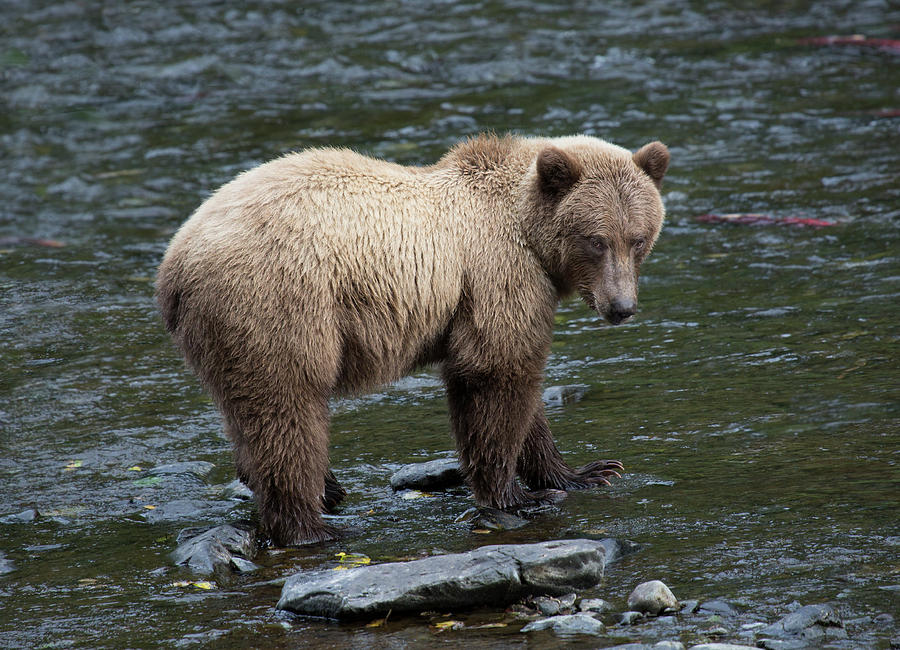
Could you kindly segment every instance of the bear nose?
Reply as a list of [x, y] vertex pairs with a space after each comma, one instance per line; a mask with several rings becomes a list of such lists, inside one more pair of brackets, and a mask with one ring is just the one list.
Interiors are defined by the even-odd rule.
[[630, 317], [633, 316], [636, 310], [636, 305], [633, 299], [615, 299], [610, 303], [609, 320], [614, 324], [618, 324]]

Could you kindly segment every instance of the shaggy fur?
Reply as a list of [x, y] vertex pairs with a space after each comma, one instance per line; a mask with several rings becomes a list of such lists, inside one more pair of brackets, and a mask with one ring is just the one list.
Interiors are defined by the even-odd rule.
[[[459, 144], [434, 165], [417, 169], [371, 159], [347, 150], [319, 149], [290, 154], [242, 174], [212, 195], [174, 236], [157, 275], [157, 298], [166, 328], [223, 413], [226, 433], [233, 442], [237, 474], [255, 493], [264, 531], [278, 545], [294, 545], [333, 539], [337, 532], [323, 523], [320, 513], [337, 505], [345, 493], [328, 468], [329, 397], [394, 381], [422, 364], [441, 363], [460, 459], [478, 504], [500, 508], [517, 507], [555, 496], [551, 492], [605, 483], [622, 464], [601, 460], [576, 470], [565, 464], [553, 442], [540, 400], [540, 383], [551, 340], [554, 314], [560, 296], [575, 292], [609, 321], [617, 324], [635, 312], [638, 268], [658, 236], [665, 215], [658, 190], [670, 156], [662, 143], [651, 143], [635, 153], [587, 136], [550, 139], [482, 136]], [[532, 491], [528, 493], [516, 480], [517, 474]]]

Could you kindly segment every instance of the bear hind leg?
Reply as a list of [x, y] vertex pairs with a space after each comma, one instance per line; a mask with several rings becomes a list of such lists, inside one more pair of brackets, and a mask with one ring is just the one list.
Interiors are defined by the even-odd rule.
[[322, 512], [337, 505], [345, 492], [328, 468], [328, 430], [329, 418], [327, 400], [323, 397], [314, 403], [299, 403], [269, 411], [278, 414], [264, 419], [254, 418], [231, 427], [230, 434], [233, 438], [236, 469], [239, 477], [253, 492], [258, 508], [262, 531], [278, 546], [297, 546], [334, 540], [340, 536], [338, 530], [324, 523], [321, 516]]

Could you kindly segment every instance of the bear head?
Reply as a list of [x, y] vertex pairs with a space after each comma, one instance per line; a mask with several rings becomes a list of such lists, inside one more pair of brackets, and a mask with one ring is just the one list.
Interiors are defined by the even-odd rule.
[[651, 142], [634, 153], [594, 138], [578, 137], [554, 140], [538, 152], [529, 197], [532, 216], [531, 243], [561, 295], [578, 292], [588, 305], [612, 324], [620, 324], [636, 312], [639, 268], [652, 249], [662, 227], [664, 212], [659, 189], [670, 160], [668, 149], [661, 142]]

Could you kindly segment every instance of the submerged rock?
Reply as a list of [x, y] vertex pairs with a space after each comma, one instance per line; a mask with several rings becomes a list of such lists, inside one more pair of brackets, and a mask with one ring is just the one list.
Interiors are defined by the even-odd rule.
[[513, 530], [524, 526], [528, 524], [528, 520], [511, 513], [501, 510], [493, 508], [483, 507], [485, 508], [471, 508], [458, 517], [456, 521], [469, 521], [472, 528], [496, 531], [503, 530]]
[[679, 605], [677, 600], [669, 588], [662, 581], [654, 580], [639, 584], [627, 599], [628, 607], [634, 610], [656, 616], [667, 610], [677, 610]]
[[729, 604], [726, 601], [718, 599], [708, 601], [704, 601], [699, 607], [699, 613], [710, 614], [721, 616], [735, 616], [738, 612]]
[[215, 466], [213, 463], [205, 461], [184, 461], [154, 467], [150, 473], [155, 476], [178, 474], [188, 474], [196, 476], [200, 478], [206, 478]]
[[741, 645], [742, 644], [720, 643], [714, 642], [712, 643], [707, 643], [695, 645], [690, 647], [689, 650], [759, 650], [753, 646]]
[[11, 572], [15, 570], [15, 566], [11, 560], [7, 559], [3, 551], [0, 551], [0, 575], [6, 574]]
[[481, 605], [505, 606], [527, 595], [544, 594], [559, 595], [596, 585], [603, 576], [606, 565], [619, 556], [618, 543], [612, 539], [599, 541], [585, 540], [559, 540], [533, 544], [485, 546], [465, 553], [436, 556], [414, 561], [365, 566], [345, 571], [314, 574], [301, 572], [288, 577], [277, 607], [300, 614], [338, 618], [372, 617], [386, 614], [430, 610], [444, 611]]
[[804, 606], [786, 616], [779, 621], [760, 630], [757, 635], [764, 638], [759, 643], [760, 647], [775, 649], [794, 647], [800, 647], [821, 642], [827, 638], [832, 639], [846, 638], [846, 632], [841, 620], [830, 606], [825, 604]]
[[177, 565], [185, 565], [197, 573], [210, 574], [220, 570], [233, 570], [244, 572], [259, 568], [250, 561], [256, 554], [255, 535], [253, 531], [229, 525], [221, 525], [194, 536], [179, 544], [171, 556]]
[[238, 479], [235, 479], [223, 487], [221, 495], [225, 498], [239, 500], [248, 500], [253, 499], [253, 494], [249, 487], [248, 487]]
[[414, 489], [422, 491], [440, 490], [460, 486], [465, 482], [458, 460], [454, 458], [448, 458], [419, 463], [405, 465], [392, 475], [390, 480], [391, 486], [395, 491], [407, 489]]
[[530, 622], [520, 630], [524, 633], [548, 629], [558, 636], [595, 635], [603, 634], [605, 627], [602, 622], [585, 613], [578, 613], [574, 614], [557, 616]]
[[578, 401], [584, 397], [588, 390], [589, 386], [581, 384], [575, 384], [573, 385], [551, 386], [545, 389], [542, 394], [542, 399], [545, 404], [549, 406], [559, 406]]

